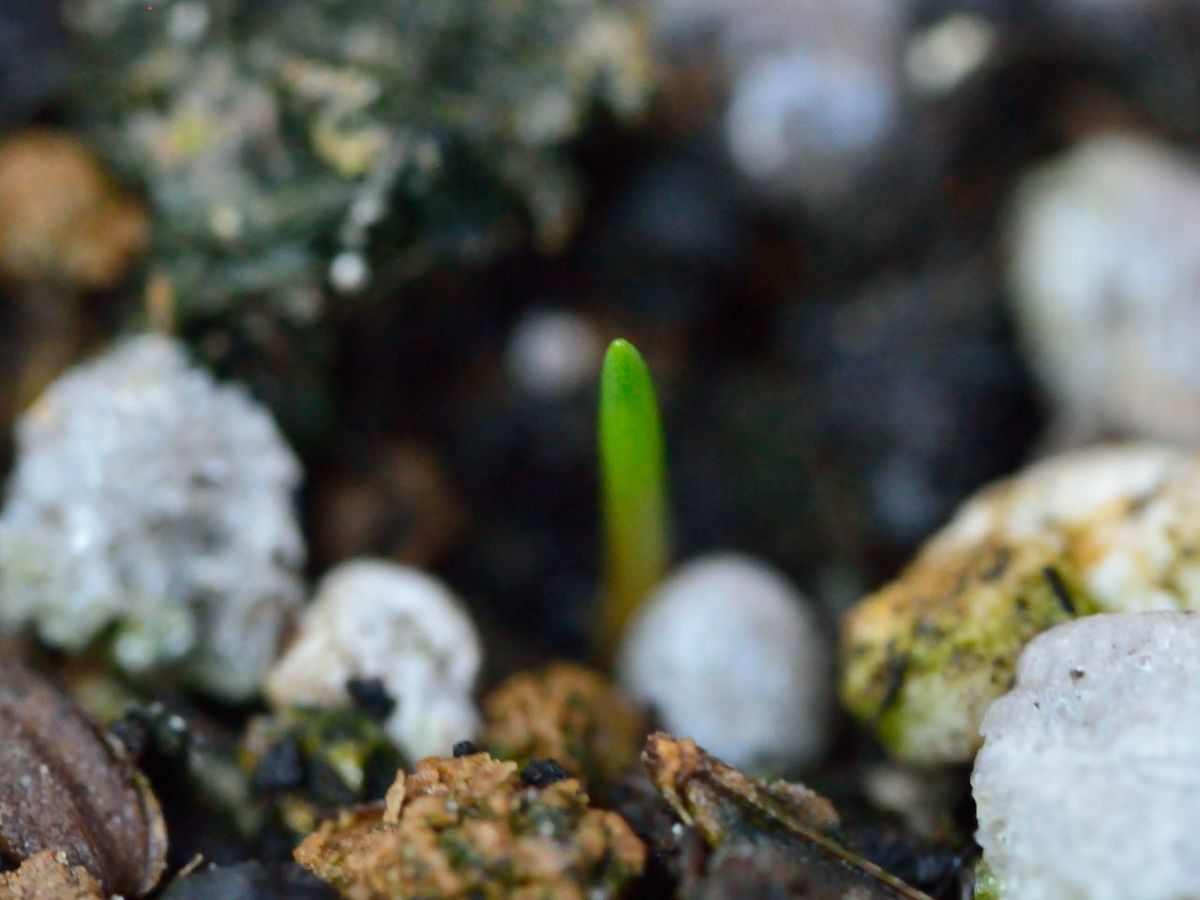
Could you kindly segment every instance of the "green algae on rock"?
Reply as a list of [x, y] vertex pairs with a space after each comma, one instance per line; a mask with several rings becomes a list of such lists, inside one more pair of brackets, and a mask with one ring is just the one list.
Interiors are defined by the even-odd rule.
[[873, 728], [892, 753], [910, 763], [937, 764], [969, 761], [979, 745], [978, 726], [989, 704], [1011, 686], [1016, 659], [1026, 642], [1049, 627], [1094, 612], [1200, 608], [1200, 458], [1186, 452], [1153, 445], [1114, 445], [1067, 454], [1038, 464], [976, 495], [927, 545], [900, 577], [853, 608], [843, 623], [841, 693], [849, 710]]

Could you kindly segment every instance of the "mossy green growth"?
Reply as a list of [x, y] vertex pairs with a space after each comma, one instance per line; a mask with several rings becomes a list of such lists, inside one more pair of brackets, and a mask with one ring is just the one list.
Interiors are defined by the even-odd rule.
[[975, 900], [1003, 900], [1003, 893], [998, 880], [985, 860], [979, 859], [975, 866], [975, 883], [973, 896]]
[[326, 709], [292, 708], [254, 720], [240, 749], [240, 764], [252, 781], [255, 792], [268, 799], [276, 824], [294, 837], [309, 833], [328, 810], [380, 799], [405, 761], [376, 719], [359, 709]]
[[895, 581], [850, 611], [843, 624], [841, 694], [848, 709], [872, 728], [891, 753], [902, 760], [920, 765], [969, 762], [979, 745], [978, 727], [989, 704], [1012, 686], [1018, 654], [1029, 640], [1048, 628], [1100, 610], [1057, 541], [1030, 539], [1012, 543], [992, 539], [951, 551], [939, 546], [923, 554]]
[[622, 338], [609, 345], [601, 375], [599, 415], [599, 446], [605, 550], [605, 591], [598, 628], [598, 642], [601, 655], [608, 657], [633, 613], [666, 572], [669, 555], [669, 534], [664, 442], [658, 403], [649, 371], [637, 348]]

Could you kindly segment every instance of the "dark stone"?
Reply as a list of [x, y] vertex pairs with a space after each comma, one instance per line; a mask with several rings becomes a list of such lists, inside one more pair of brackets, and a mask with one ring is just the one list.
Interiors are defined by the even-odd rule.
[[301, 749], [297, 741], [292, 738], [285, 738], [270, 745], [254, 775], [254, 788], [266, 792], [275, 792], [291, 790], [302, 787], [306, 779], [306, 770]]
[[356, 706], [378, 721], [382, 721], [388, 718], [396, 707], [396, 700], [388, 692], [379, 678], [350, 678], [346, 684], [347, 692]]
[[566, 779], [568, 776], [560, 764], [551, 759], [532, 759], [523, 768], [520, 775], [522, 783], [528, 786], [542, 788]]

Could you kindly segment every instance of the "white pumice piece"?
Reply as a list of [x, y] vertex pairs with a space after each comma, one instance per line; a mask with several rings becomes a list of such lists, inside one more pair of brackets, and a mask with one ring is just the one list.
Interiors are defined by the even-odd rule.
[[617, 667], [621, 686], [632, 697], [653, 707], [666, 730], [681, 738], [690, 737], [732, 766], [757, 771], [783, 771], [813, 762], [824, 750], [829, 734], [831, 655], [810, 604], [780, 574], [753, 558], [730, 554], [701, 557], [682, 566], [647, 599], [627, 630], [618, 652]]
[[1200, 896], [1200, 857], [1195, 842], [1200, 830], [1200, 780], [1196, 774], [1200, 751], [1200, 613], [1100, 614], [1056, 627], [1029, 643], [1019, 661], [1015, 688], [991, 705], [981, 727], [984, 743], [975, 764], [972, 782], [979, 823], [977, 838], [984, 854], [978, 896], [1011, 900], [1173, 900]]
[[122, 343], [97, 359], [75, 367], [55, 381], [16, 425], [17, 460], [0, 523], [0, 625], [8, 629], [31, 625], [46, 643], [73, 653], [106, 636], [115, 664], [131, 673], [161, 672], [223, 699], [240, 700], [254, 695], [303, 592], [299, 574], [305, 552], [293, 505], [302, 470], [268, 411], [236, 385], [218, 383], [207, 371], [191, 365], [182, 344], [162, 335], [145, 335]]
[[304, 706], [322, 708], [348, 706], [351, 702], [345, 686], [350, 679], [378, 679], [396, 704], [384, 726], [395, 743], [413, 762], [426, 756], [447, 755], [455, 742], [475, 737], [480, 718], [472, 694], [482, 659], [481, 642], [471, 619], [453, 593], [438, 580], [416, 569], [380, 560], [360, 559], [341, 564], [322, 578], [312, 604], [305, 610], [297, 637], [266, 677], [265, 694], [275, 708]]
[[1061, 158], [1034, 169], [1019, 182], [1011, 215], [1009, 275], [1022, 342], [1056, 412], [1052, 443], [1070, 446], [1104, 433], [1193, 442], [1200, 437], [1200, 318], [1195, 288], [1200, 282], [1200, 162], [1165, 144], [1131, 134], [1114, 133], [1087, 139]]

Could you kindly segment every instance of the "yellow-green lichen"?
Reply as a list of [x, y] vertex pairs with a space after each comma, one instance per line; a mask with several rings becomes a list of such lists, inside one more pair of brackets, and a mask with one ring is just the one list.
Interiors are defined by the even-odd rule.
[[872, 727], [889, 750], [900, 759], [918, 763], [946, 763], [968, 760], [979, 745], [977, 728], [989, 703], [1011, 687], [1016, 659], [1027, 641], [1047, 628], [1099, 609], [1054, 540], [1031, 540], [1021, 543], [990, 541], [951, 550], [936, 547], [921, 555], [899, 579], [865, 600], [846, 617], [843, 634], [842, 698], [850, 711]]

